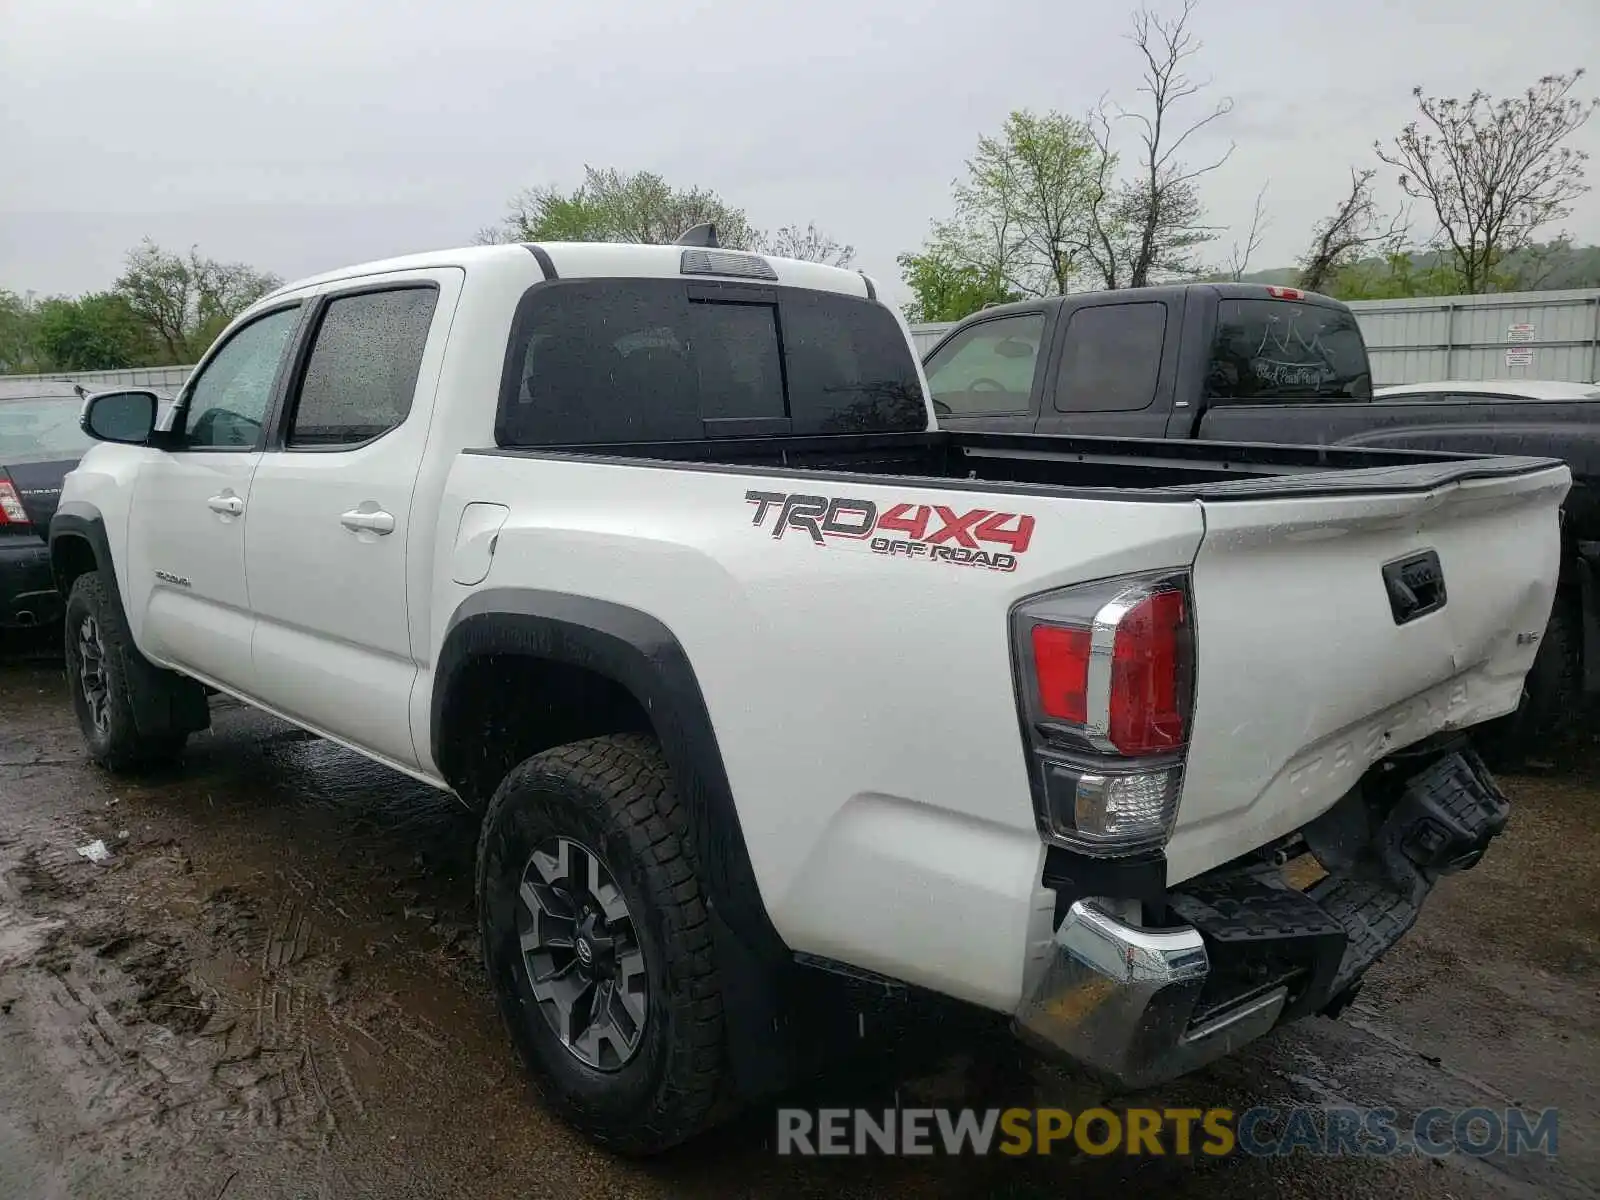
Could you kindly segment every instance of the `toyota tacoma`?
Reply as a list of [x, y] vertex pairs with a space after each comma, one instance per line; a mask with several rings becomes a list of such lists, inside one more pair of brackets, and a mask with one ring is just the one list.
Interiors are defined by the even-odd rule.
[[1507, 802], [1460, 735], [1515, 708], [1556, 590], [1567, 467], [1551, 459], [939, 430], [906, 325], [861, 273], [723, 249], [703, 230], [677, 245], [513, 244], [427, 254], [334, 271], [272, 292], [230, 324], [166, 412], [141, 390], [91, 396], [81, 419], [97, 444], [68, 477], [49, 531], [76, 714], [90, 755], [113, 772], [170, 762], [209, 721], [208, 695], [225, 692], [482, 809], [476, 883], [486, 973], [515, 1045], [548, 1103], [599, 1144], [646, 1154], [688, 1138], [739, 1100], [788, 1086], [835, 1035], [869, 1033], [861, 993], [897, 988], [999, 1015], [1033, 1046], [1125, 1087], [1184, 1073], [1299, 1015], [1339, 1010], [1373, 961], [1405, 932], [1438, 876], [1473, 864], [1507, 821]]

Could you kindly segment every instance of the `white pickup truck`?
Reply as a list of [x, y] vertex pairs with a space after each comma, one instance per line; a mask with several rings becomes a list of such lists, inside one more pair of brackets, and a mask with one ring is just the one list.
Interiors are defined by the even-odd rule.
[[91, 755], [114, 771], [172, 759], [208, 721], [207, 695], [223, 691], [484, 808], [477, 880], [485, 965], [511, 1035], [548, 1102], [597, 1142], [640, 1154], [680, 1142], [710, 1121], [714, 1100], [768, 1093], [807, 1069], [836, 1026], [872, 1036], [853, 998], [886, 984], [1002, 1013], [1029, 1042], [1126, 1086], [1184, 1072], [1298, 1015], [1338, 1010], [1443, 872], [1473, 864], [1505, 822], [1508, 806], [1460, 734], [1515, 708], [1556, 588], [1566, 467], [1551, 460], [939, 431], [906, 327], [863, 274], [703, 245], [504, 245], [422, 255], [339, 270], [273, 292], [230, 325], [161, 419], [149, 392], [104, 393], [87, 400], [82, 423], [100, 442], [69, 476], [49, 533], [77, 714]]

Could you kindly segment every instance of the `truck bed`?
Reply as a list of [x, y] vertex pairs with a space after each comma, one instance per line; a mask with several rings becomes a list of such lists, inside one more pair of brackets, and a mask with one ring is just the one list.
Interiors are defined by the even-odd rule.
[[[444, 572], [427, 617], [440, 644], [468, 579], [491, 595], [522, 584], [545, 594], [642, 609], [680, 645], [694, 672], [748, 839], [753, 874], [778, 932], [789, 946], [1004, 1011], [1023, 986], [1016, 946], [1028, 941], [1044, 863], [1029, 765], [1019, 738], [1011, 619], [1018, 603], [1096, 581], [1174, 571], [1188, 578], [1197, 630], [1192, 723], [1174, 829], [1154, 870], [1169, 888], [1295, 833], [1337, 803], [1377, 761], [1435, 735], [1467, 728], [1514, 710], [1552, 600], [1559, 548], [1555, 513], [1571, 477], [1559, 462], [1407, 451], [942, 432], [895, 435], [733, 439], [466, 451], [454, 464], [436, 515], [438, 544], [462, 547], [460, 572]], [[1403, 595], [1384, 575], [1437, 560], [1437, 592]], [[480, 554], [462, 514], [468, 504], [497, 507], [504, 521]], [[772, 770], [773, 723], [782, 727], [784, 769]]]
[[787, 438], [716, 439], [524, 449], [485, 449], [466, 452], [535, 458], [578, 457], [619, 462], [653, 460], [681, 468], [760, 474], [800, 472], [840, 482], [873, 475], [937, 483], [940, 487], [991, 491], [998, 482], [1009, 492], [1101, 496], [1110, 490], [1148, 500], [1247, 499], [1291, 492], [1298, 495], [1425, 490], [1463, 479], [1515, 475], [1550, 467], [1551, 459], [1362, 447], [1289, 445], [1035, 434], [940, 432]]

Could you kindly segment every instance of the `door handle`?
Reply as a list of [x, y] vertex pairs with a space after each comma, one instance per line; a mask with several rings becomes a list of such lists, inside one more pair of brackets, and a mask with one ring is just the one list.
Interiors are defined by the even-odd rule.
[[236, 495], [225, 493], [210, 497], [207, 501], [208, 507], [214, 512], [224, 515], [240, 515], [244, 510], [244, 501]]
[[344, 512], [339, 519], [344, 527], [355, 532], [369, 532], [381, 535], [391, 534], [395, 527], [395, 518], [391, 513], [381, 510], [364, 511], [360, 509]]

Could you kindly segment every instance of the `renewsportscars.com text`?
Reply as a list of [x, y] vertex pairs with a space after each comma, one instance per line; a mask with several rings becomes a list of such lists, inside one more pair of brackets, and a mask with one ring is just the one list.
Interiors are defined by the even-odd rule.
[[1260, 1106], [1239, 1112], [1225, 1108], [1090, 1108], [1078, 1112], [1057, 1108], [959, 1109], [778, 1109], [777, 1152], [781, 1155], [1046, 1155], [1057, 1152], [1096, 1155], [1220, 1157], [1235, 1154], [1286, 1157], [1297, 1153], [1323, 1157], [1472, 1156], [1537, 1154], [1553, 1158], [1557, 1153], [1559, 1110], [1428, 1108], [1408, 1118], [1391, 1108]]

